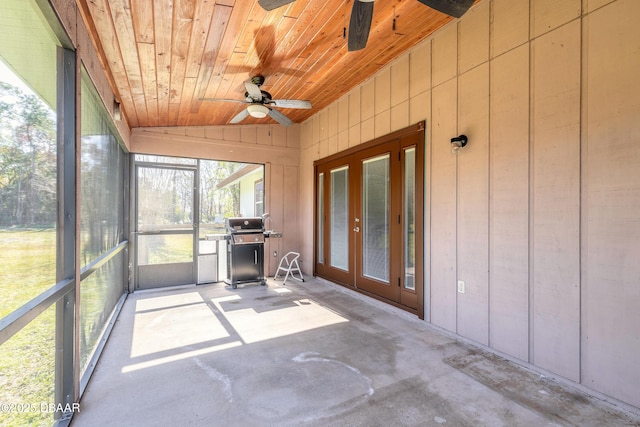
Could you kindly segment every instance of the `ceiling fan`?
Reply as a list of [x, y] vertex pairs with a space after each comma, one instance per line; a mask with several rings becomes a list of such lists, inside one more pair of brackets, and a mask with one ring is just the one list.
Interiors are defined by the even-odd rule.
[[[356, 51], [364, 48], [367, 42], [373, 15], [373, 6], [374, 0], [354, 0], [350, 20], [348, 42], [348, 51]], [[431, 8], [459, 19], [473, 4], [475, 0], [417, 0], [421, 3]]]
[[269, 92], [259, 89], [264, 82], [264, 76], [253, 76], [250, 81], [244, 82], [246, 90], [245, 96], [245, 100], [241, 100], [221, 98], [200, 98], [204, 101], [225, 102], [245, 103], [249, 105], [237, 115], [231, 119], [230, 123], [234, 124], [239, 122], [250, 116], [256, 118], [264, 118], [268, 115], [279, 123], [284, 126], [288, 126], [294, 123], [288, 117], [279, 111], [270, 107], [270, 105], [281, 108], [304, 109], [312, 109], [311, 103], [306, 100], [290, 100], [286, 99], [274, 100]]
[[294, 0], [258, 0], [258, 2], [262, 8], [268, 11], [272, 10], [293, 2]]
[[[372, 21], [374, 0], [353, 0], [353, 5], [350, 19], [348, 41], [348, 51], [354, 51], [362, 49], [366, 46]], [[472, 6], [475, 0], [417, 0], [425, 5], [448, 15], [459, 18]], [[262, 8], [269, 11], [293, 2], [294, 0], [257, 0]]]

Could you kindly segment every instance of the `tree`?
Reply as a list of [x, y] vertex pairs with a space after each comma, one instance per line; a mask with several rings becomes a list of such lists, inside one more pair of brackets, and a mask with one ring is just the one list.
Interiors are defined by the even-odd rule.
[[245, 165], [241, 163], [221, 161], [206, 161], [204, 160], [200, 162], [200, 200], [201, 222], [206, 223], [214, 223], [217, 217], [234, 217], [239, 215], [240, 207], [240, 202], [239, 185], [232, 185], [221, 189], [217, 189], [217, 185]]
[[55, 113], [35, 95], [26, 93], [16, 87], [0, 81], [0, 225], [15, 226], [54, 225], [56, 218], [56, 131]]

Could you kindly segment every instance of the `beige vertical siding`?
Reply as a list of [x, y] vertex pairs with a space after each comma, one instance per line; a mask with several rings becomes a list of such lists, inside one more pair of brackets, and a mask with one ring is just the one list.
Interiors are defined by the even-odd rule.
[[[468, 145], [459, 155], [451, 155], [457, 159], [457, 184], [457, 280], [465, 281], [465, 292], [457, 294], [458, 300], [458, 334], [485, 345], [489, 345], [489, 226], [489, 80], [489, 64], [485, 62], [461, 75], [458, 81], [458, 134], [473, 135], [473, 143]], [[439, 144], [446, 148], [447, 144]]]
[[[411, 123], [426, 119], [425, 258], [425, 319], [434, 325], [640, 408], [640, 367], [637, 356], [640, 352], [640, 119], [640, 27], [636, 22], [640, 12], [640, 0], [485, 0], [338, 101], [338, 125], [338, 147], [351, 147]], [[302, 124], [300, 168], [301, 231], [306, 260], [313, 259], [312, 163], [335, 146], [331, 135], [319, 139], [318, 127], [323, 111]], [[469, 146], [455, 157], [449, 150], [449, 139], [461, 133], [470, 136]], [[457, 280], [465, 280], [465, 294], [456, 292]]]
[[582, 282], [582, 379], [584, 384], [640, 407], [640, 332], [640, 86], [638, 78], [640, 67], [640, 27], [636, 24], [640, 13], [640, 2], [633, 0], [619, 0], [595, 10], [585, 18], [583, 40], [582, 184]]
[[529, 86], [529, 50], [527, 45], [522, 45], [492, 60], [490, 67], [490, 184], [489, 213], [490, 243], [490, 343], [492, 347], [526, 361], [528, 357], [528, 318], [529, 308], [528, 271], [529, 159]]
[[452, 79], [446, 83], [435, 87], [432, 92], [432, 103], [433, 107], [431, 124], [433, 141], [447, 141], [447, 144], [432, 144], [431, 149], [432, 159], [430, 166], [431, 181], [429, 185], [430, 189], [431, 209], [429, 214], [431, 222], [431, 231], [430, 236], [432, 252], [431, 256], [432, 268], [426, 274], [430, 276], [431, 286], [429, 302], [431, 310], [431, 321], [436, 325], [453, 332], [457, 332], [456, 317], [457, 294], [456, 285], [456, 185], [456, 157], [452, 155], [448, 142], [451, 137], [457, 134], [457, 84], [456, 80]]
[[580, 286], [579, 232], [580, 218], [580, 38], [581, 30], [580, 21], [574, 20], [561, 27], [534, 40], [531, 45], [532, 58], [531, 171], [531, 306], [532, 362], [548, 370], [559, 373], [578, 382], [580, 378]]

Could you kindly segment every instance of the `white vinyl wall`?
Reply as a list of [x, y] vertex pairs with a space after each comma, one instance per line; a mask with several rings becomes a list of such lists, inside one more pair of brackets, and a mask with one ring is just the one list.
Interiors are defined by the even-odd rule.
[[[635, 407], [640, 407], [640, 143], [640, 25], [640, 0], [484, 0], [462, 16], [301, 125], [300, 210], [303, 259], [313, 260], [313, 161], [425, 119], [427, 124], [427, 154], [425, 284], [426, 321], [492, 349], [584, 385]], [[456, 156], [451, 153], [449, 140], [460, 134], [469, 135], [469, 145]], [[465, 293], [458, 293], [457, 281], [465, 281]]]

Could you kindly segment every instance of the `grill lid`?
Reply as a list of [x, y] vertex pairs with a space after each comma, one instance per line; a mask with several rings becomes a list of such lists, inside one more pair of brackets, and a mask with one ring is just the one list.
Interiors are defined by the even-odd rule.
[[232, 234], [238, 233], [257, 232], [264, 232], [264, 226], [263, 221], [261, 217], [240, 217], [238, 218], [226, 218], [225, 222], [228, 232]]

